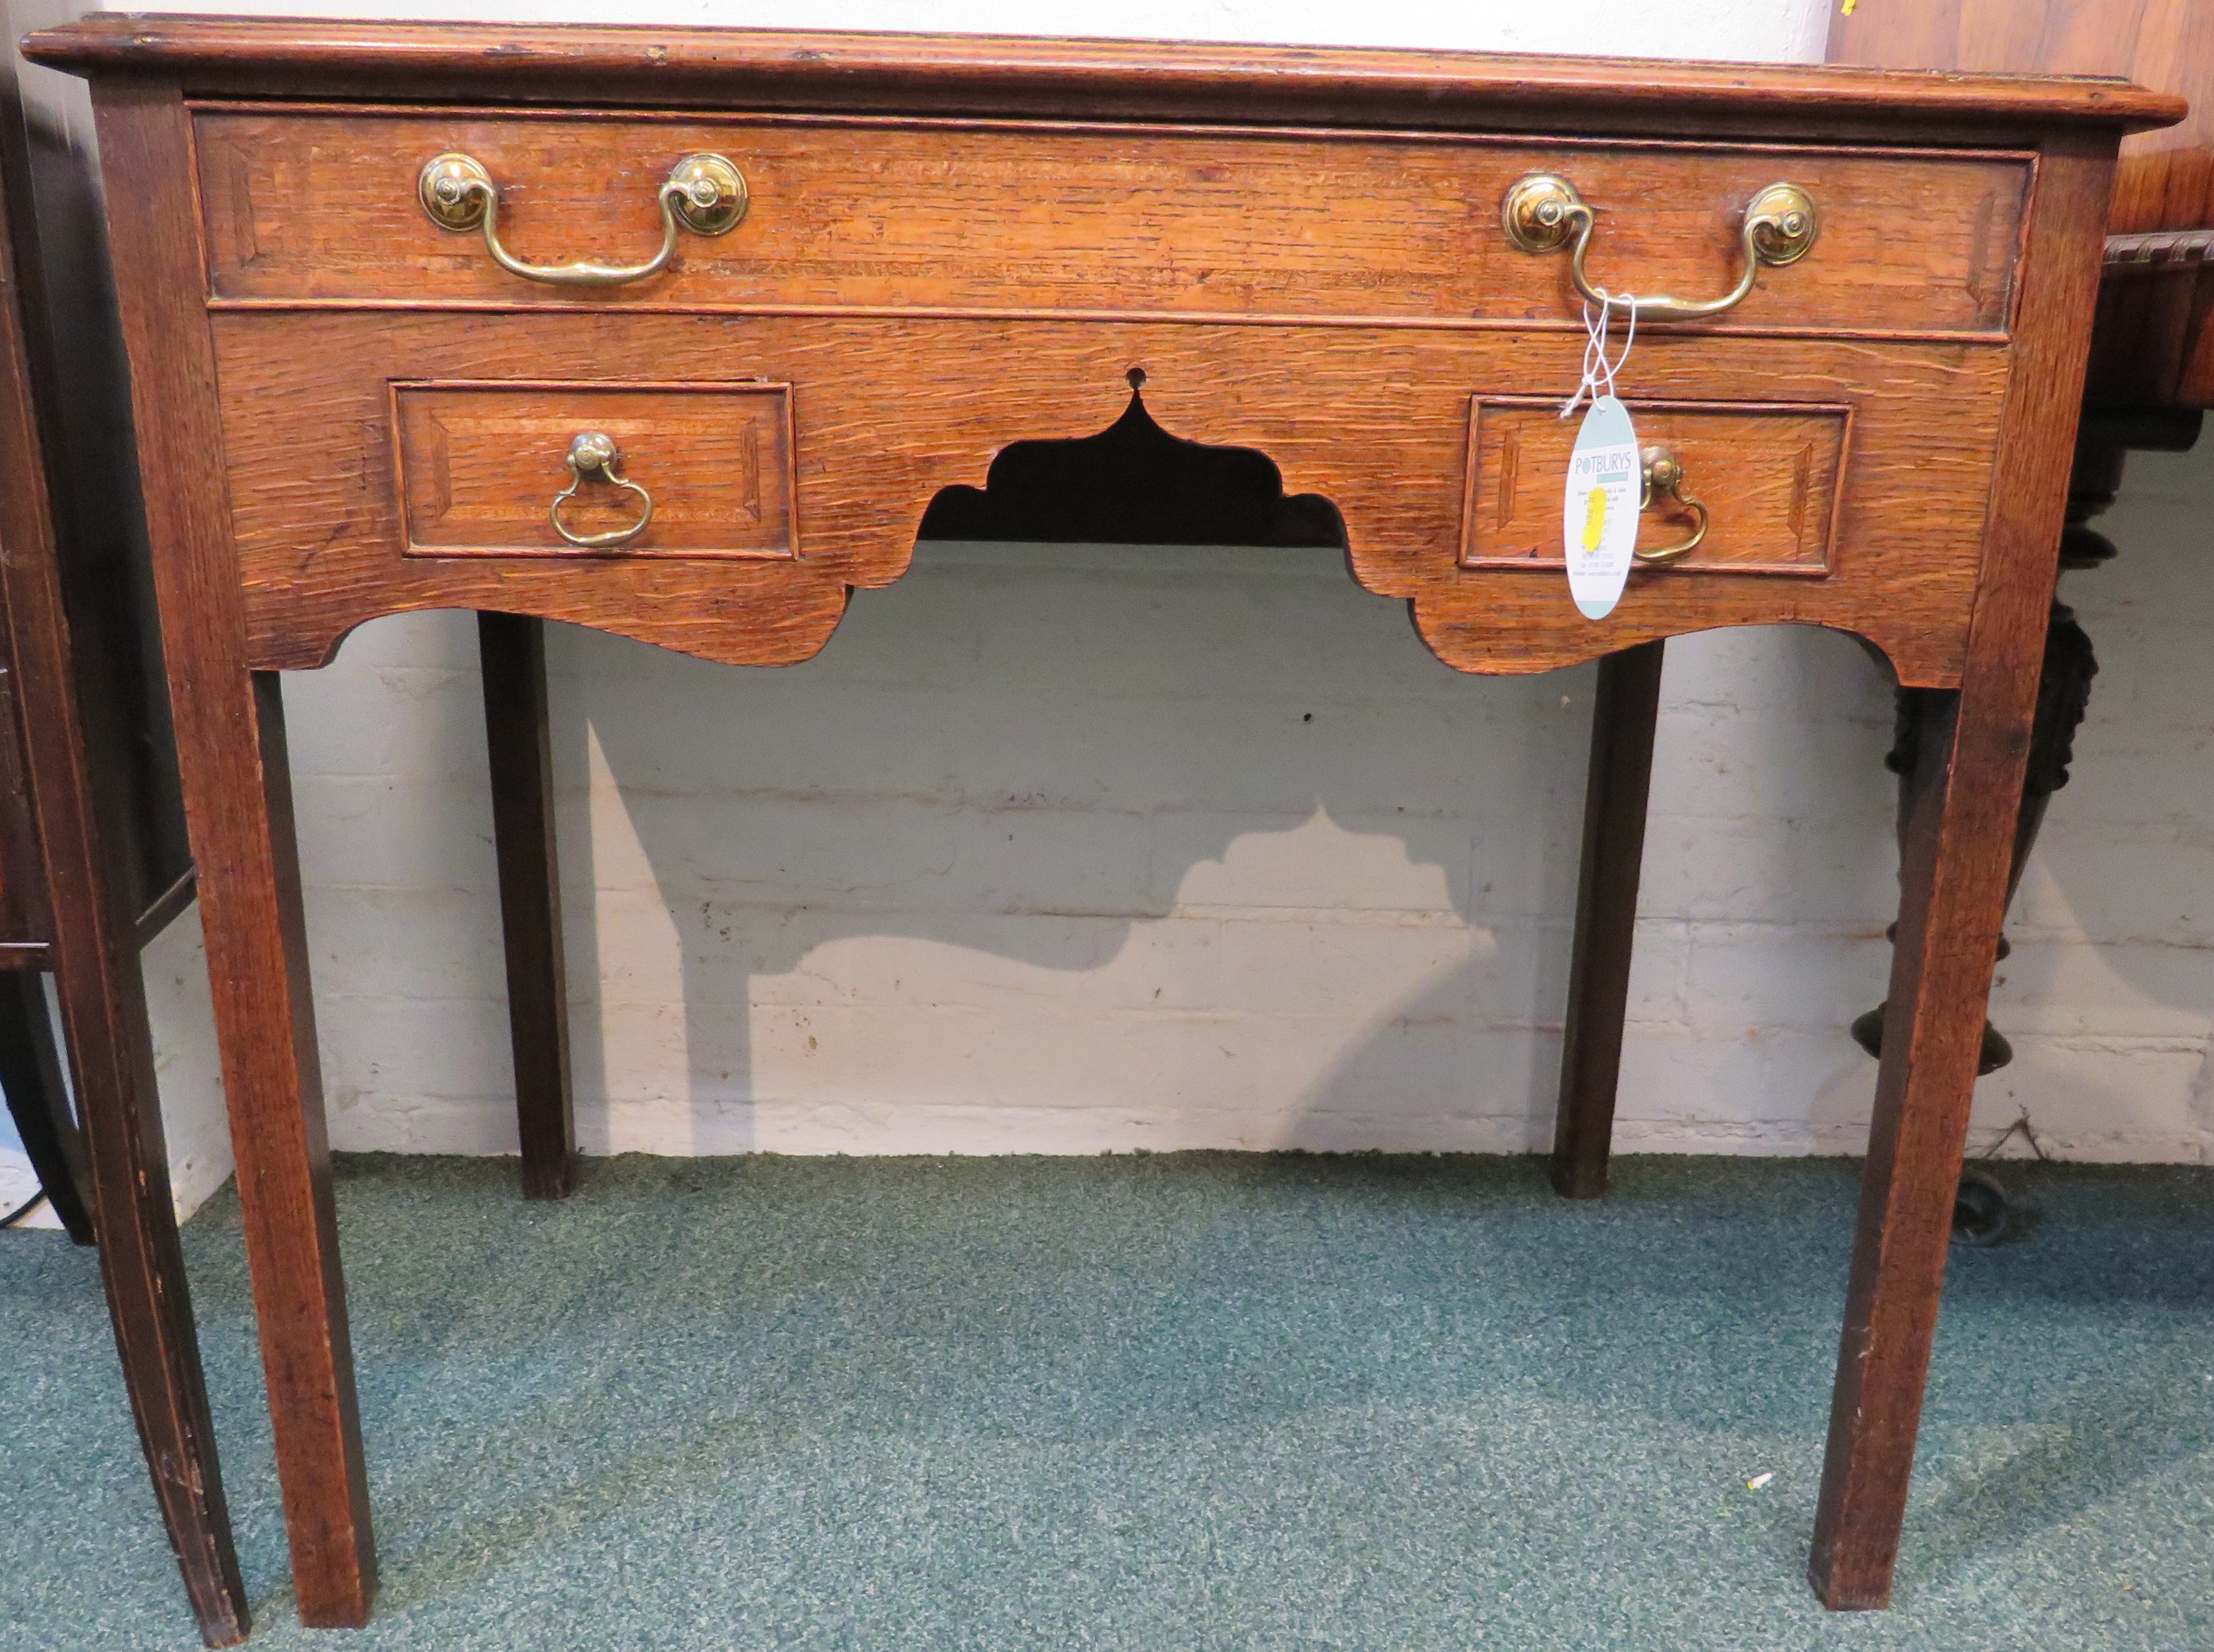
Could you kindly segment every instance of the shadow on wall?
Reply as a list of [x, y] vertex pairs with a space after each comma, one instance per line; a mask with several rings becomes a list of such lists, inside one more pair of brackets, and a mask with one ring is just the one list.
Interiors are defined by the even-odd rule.
[[[1526, 1151], [1550, 1140], [1590, 708], [1588, 669], [1528, 678], [1469, 678], [1434, 662], [1393, 604], [1360, 593], [1332, 552], [925, 545], [899, 585], [862, 596], [823, 657], [780, 671], [732, 671], [589, 633], [561, 632], [553, 653], [572, 982], [601, 983], [598, 1012], [575, 1006], [578, 1094], [593, 1150], [1067, 1151], [1210, 1146]], [[1667, 1042], [1650, 1103], [1669, 1116], [1744, 1120], [1838, 1106], [1863, 1121], [1874, 1071], [1844, 1037], [1845, 1011], [1881, 982], [1881, 961], [1807, 1005], [1825, 1061], [1795, 1064], [1809, 1042], [1731, 1025], [1717, 1039], [1744, 1093], [1717, 1096]], [[1683, 913], [1755, 890], [1832, 889], [1836, 838], [1770, 823], [1769, 841], [1692, 850], [1679, 866], [1657, 842], [1632, 1017], [1686, 1027]], [[1887, 786], [1872, 759], [1831, 778], [1870, 796], [1858, 884], [1875, 893], [1853, 928], [1880, 938], [1888, 888]], [[1792, 653], [1850, 651], [1846, 639], [1795, 632], [1777, 638]], [[1789, 711], [1774, 707], [1773, 738], [1791, 743]]]
[[[1536, 1102], [1526, 1074], [1466, 1060], [1484, 1033], [1546, 1019], [1532, 987], [1563, 979], [1581, 760], [1578, 716], [1532, 740], [1561, 682], [1475, 688], [1428, 658], [1393, 605], [1362, 597], [1330, 552], [1077, 550], [926, 545], [900, 585], [861, 597], [822, 658], [781, 672], [732, 672], [592, 636], [562, 637], [559, 771], [597, 780], [589, 824], [564, 831], [574, 979], [602, 979], [602, 1044], [578, 1024], [579, 1089], [650, 1116], [612, 1125], [614, 1144], [663, 1145], [672, 1099], [689, 1098], [683, 1151], [734, 1151], [794, 1139], [906, 1147], [1274, 1145], [1311, 1139], [1285, 1110], [1372, 1116], [1355, 1146], [1391, 1133], [1374, 1114], [1526, 1118]], [[1302, 1097], [1312, 1074], [1363, 1038], [1400, 1045], [1429, 1079]], [[625, 967], [675, 954], [680, 978], [637, 981]]]

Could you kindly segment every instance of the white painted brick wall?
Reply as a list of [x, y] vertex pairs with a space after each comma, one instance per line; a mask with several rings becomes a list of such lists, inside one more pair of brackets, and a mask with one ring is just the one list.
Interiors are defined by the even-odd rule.
[[[928, 546], [900, 586], [862, 596], [823, 658], [780, 672], [723, 669], [560, 627], [550, 642], [580, 1125], [591, 1151], [1070, 1152], [1190, 1146], [1526, 1149], [1549, 1138], [1593, 676], [1463, 678], [1428, 658], [1398, 605], [1365, 596], [1327, 554]], [[1783, 628], [1671, 644], [1618, 1137], [1626, 1147], [1750, 1153], [1850, 1151], [1862, 1141], [1875, 1073], [1843, 1028], [1883, 993], [1893, 889], [1888, 688], [1850, 639]], [[2140, 456], [2109, 526], [2125, 555], [2069, 586], [2107, 661], [2076, 768], [2027, 880], [1995, 1013], [2020, 1054], [1979, 1096], [1985, 1140], [2026, 1109], [2051, 1143], [2080, 1157], [2199, 1159], [2208, 1149], [2214, 828], [2204, 579], [2214, 458]], [[287, 688], [333, 1141], [341, 1147], [506, 1153], [514, 1142], [473, 624], [462, 615], [382, 620]], [[1790, 58], [1820, 55], [1819, 0], [1661, 9], [1591, 0], [1546, 8], [1070, 4], [1007, 12], [982, 0], [792, 0], [778, 7], [663, 4], [628, 18], [1333, 40]]]

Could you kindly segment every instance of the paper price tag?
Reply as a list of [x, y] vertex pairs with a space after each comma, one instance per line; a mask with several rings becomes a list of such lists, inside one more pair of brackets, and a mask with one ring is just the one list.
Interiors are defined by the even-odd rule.
[[1611, 394], [1597, 397], [1581, 424], [1569, 465], [1563, 505], [1563, 531], [1569, 584], [1576, 607], [1587, 619], [1603, 619], [1617, 606], [1631, 565], [1638, 529], [1642, 477], [1635, 431], [1627, 407]]

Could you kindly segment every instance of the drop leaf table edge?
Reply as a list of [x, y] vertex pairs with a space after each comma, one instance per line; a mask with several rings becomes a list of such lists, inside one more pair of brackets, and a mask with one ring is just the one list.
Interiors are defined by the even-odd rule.
[[[310, 1625], [364, 1623], [377, 1578], [329, 1172], [277, 673], [323, 664], [354, 625], [406, 609], [472, 608], [481, 621], [528, 1185], [559, 1196], [572, 1163], [538, 622], [560, 618], [736, 664], [788, 664], [821, 648], [853, 594], [898, 578], [933, 500], [984, 486], [1013, 444], [1092, 436], [1131, 407], [1190, 444], [1267, 455], [1288, 495], [1328, 502], [1361, 586], [1406, 603], [1425, 642], [1458, 670], [1527, 672], [1603, 657], [1601, 697], [1635, 720], [1667, 637], [1725, 625], [1807, 622], [1857, 633], [1942, 707], [1907, 807], [1897, 943], [1810, 1576], [1832, 1608], [1888, 1603], [2006, 881], [2118, 142], [2182, 110], [2125, 82], [1425, 52], [703, 29], [413, 24], [104, 15], [28, 38], [27, 56], [92, 78], [163, 633], [298, 1603]], [[1544, 520], [1561, 474], [1543, 403], [1572, 387], [1584, 343], [1576, 281], [1599, 291], [1678, 297], [1642, 330], [1623, 393], [1671, 460], [1639, 543], [1680, 542], [1698, 499], [1699, 548], [1639, 571], [1606, 621], [1575, 612]], [[1644, 778], [1595, 767], [1578, 932], [1620, 921]], [[1567, 1038], [1612, 1073], [1622, 991], [1605, 973], [1575, 982]]]

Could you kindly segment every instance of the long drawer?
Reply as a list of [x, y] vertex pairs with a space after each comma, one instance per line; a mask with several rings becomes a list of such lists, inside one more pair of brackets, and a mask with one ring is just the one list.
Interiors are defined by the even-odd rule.
[[[1483, 327], [1575, 325], [1565, 258], [1519, 251], [1501, 232], [1501, 201], [1518, 179], [1542, 173], [1566, 178], [1594, 211], [1590, 278], [1611, 291], [1705, 297], [1729, 291], [1744, 268], [1740, 229], [1750, 202], [1783, 180], [1802, 187], [1820, 212], [1820, 240], [1801, 260], [1762, 272], [1752, 293], [1712, 327], [1832, 335], [1992, 336], [2007, 331], [2031, 158], [2018, 153], [919, 119], [260, 108], [200, 107], [194, 125], [210, 296], [217, 303], [718, 309], [832, 314], [1098, 315]], [[736, 226], [712, 235], [678, 229], [667, 267], [637, 282], [599, 288], [541, 283], [495, 264], [479, 230], [441, 228], [418, 199], [426, 162], [466, 155], [497, 193], [496, 231], [510, 256], [526, 266], [645, 262], [664, 240], [659, 192], [678, 162], [694, 154], [725, 156], [743, 180], [747, 207]]]

